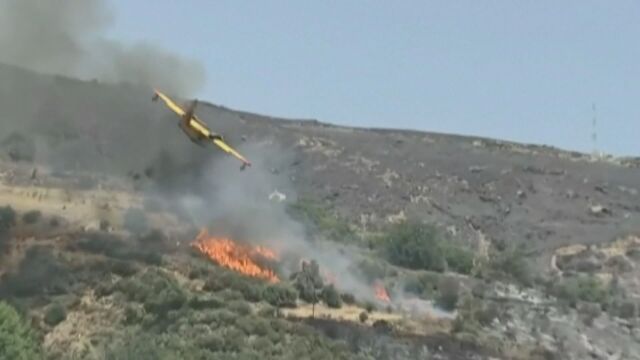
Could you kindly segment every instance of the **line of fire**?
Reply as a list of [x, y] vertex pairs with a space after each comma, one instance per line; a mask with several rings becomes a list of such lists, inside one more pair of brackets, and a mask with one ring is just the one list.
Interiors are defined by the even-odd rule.
[[[280, 259], [276, 251], [263, 246], [253, 245], [222, 236], [213, 236], [206, 229], [202, 229], [190, 245], [218, 265], [234, 271], [246, 276], [257, 278], [270, 283], [277, 283], [282, 281], [277, 272]], [[391, 299], [382, 282], [375, 280], [371, 286], [372, 293], [381, 304], [391, 304]], [[324, 268], [320, 272], [323, 283], [333, 285], [339, 290], [341, 286], [334, 274]], [[308, 259], [299, 259], [300, 270], [304, 270], [312, 262]]]

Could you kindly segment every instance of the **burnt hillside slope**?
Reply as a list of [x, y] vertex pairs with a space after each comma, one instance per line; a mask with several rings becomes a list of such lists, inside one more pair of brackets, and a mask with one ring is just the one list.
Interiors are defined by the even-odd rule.
[[[589, 156], [547, 147], [524, 145], [494, 140], [411, 131], [366, 129], [333, 126], [314, 121], [285, 120], [242, 112], [204, 103], [196, 110], [199, 115], [256, 163], [292, 186], [278, 191], [324, 199], [353, 224], [363, 230], [373, 230], [386, 223], [414, 217], [442, 225], [456, 238], [479, 245], [487, 242], [524, 242], [534, 251], [545, 251], [569, 244], [606, 242], [627, 234], [640, 232], [640, 171], [638, 159], [603, 159], [593, 162]], [[106, 172], [122, 176], [152, 168], [160, 171], [170, 163], [172, 167], [162, 173], [163, 180], [176, 184], [187, 184], [198, 177], [198, 165], [210, 160], [229, 162], [229, 171], [237, 171], [237, 165], [218, 151], [194, 146], [177, 128], [175, 116], [160, 104], [151, 102], [152, 89], [128, 85], [107, 85], [33, 73], [3, 64], [0, 68], [0, 124], [2, 156], [9, 157], [17, 132], [22, 142], [34, 145], [27, 159], [59, 169], [76, 169]], [[250, 176], [254, 168], [237, 173], [237, 177]], [[274, 150], [265, 152], [255, 148], [254, 143]]]

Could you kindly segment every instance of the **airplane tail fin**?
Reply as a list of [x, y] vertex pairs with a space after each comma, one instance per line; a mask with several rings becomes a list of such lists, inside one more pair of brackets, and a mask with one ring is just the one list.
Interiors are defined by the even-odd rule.
[[192, 101], [191, 104], [185, 113], [184, 117], [185, 121], [190, 121], [193, 116], [198, 103], [198, 100], [196, 99]]

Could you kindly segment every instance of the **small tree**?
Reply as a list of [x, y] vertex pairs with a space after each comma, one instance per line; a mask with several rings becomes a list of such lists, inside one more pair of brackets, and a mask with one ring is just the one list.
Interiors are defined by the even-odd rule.
[[324, 286], [322, 278], [320, 274], [318, 263], [314, 260], [309, 261], [311, 262], [303, 261], [302, 264], [302, 270], [294, 274], [293, 273], [294, 287], [297, 289], [301, 299], [306, 302], [312, 304], [312, 317], [315, 317], [315, 305], [319, 300], [321, 292]]

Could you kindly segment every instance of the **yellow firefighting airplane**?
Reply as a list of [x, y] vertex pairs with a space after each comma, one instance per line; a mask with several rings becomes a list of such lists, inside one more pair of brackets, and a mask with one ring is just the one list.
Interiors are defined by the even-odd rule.
[[181, 119], [178, 125], [193, 142], [203, 147], [206, 141], [210, 140], [216, 145], [229, 154], [231, 154], [242, 162], [241, 170], [243, 170], [252, 164], [235, 150], [225, 143], [222, 136], [211, 131], [204, 122], [195, 115], [194, 111], [198, 101], [194, 100], [186, 112], [167, 96], [159, 91], [154, 89], [154, 95], [151, 100], [156, 101], [161, 98], [169, 108], [175, 112]]

